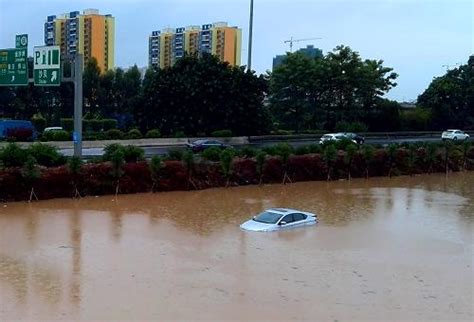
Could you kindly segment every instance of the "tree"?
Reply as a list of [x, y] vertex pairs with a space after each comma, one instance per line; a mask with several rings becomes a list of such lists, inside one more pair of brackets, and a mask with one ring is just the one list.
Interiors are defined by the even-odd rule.
[[197, 190], [197, 186], [196, 185], [192, 179], [193, 174], [195, 165], [195, 161], [193, 152], [189, 151], [185, 151], [182, 155], [182, 161], [186, 169], [187, 176], [188, 180], [187, 185], [187, 189], [189, 189], [190, 184], [193, 185], [194, 189]]
[[230, 182], [230, 178], [232, 173], [232, 167], [233, 161], [235, 154], [234, 150], [230, 148], [227, 148], [221, 152], [219, 157], [220, 159], [220, 164], [226, 179], [226, 187], [228, 187]]
[[337, 122], [363, 122], [367, 124], [374, 119], [376, 114], [380, 114], [379, 105], [386, 109], [393, 114], [396, 110], [391, 106], [387, 106], [382, 96], [396, 85], [395, 80], [398, 76], [391, 68], [383, 66], [383, 60], [362, 60], [358, 53], [345, 46], [339, 46], [322, 58], [311, 59], [299, 53], [288, 54], [281, 65], [275, 69], [270, 78], [270, 100], [276, 120], [285, 128], [290, 128], [298, 132], [303, 126], [307, 129], [315, 129], [322, 124], [326, 130], [333, 130]]
[[366, 179], [370, 178], [369, 177], [369, 168], [375, 156], [375, 148], [371, 145], [364, 145], [362, 149], [362, 154], [364, 161], [365, 167]]
[[431, 174], [433, 171], [433, 165], [436, 159], [437, 151], [438, 147], [436, 143], [428, 143], [426, 147], [425, 162], [428, 163], [428, 174]]
[[396, 158], [396, 154], [398, 150], [398, 148], [396, 144], [390, 144], [387, 149], [388, 158], [389, 166], [388, 176], [391, 178], [392, 176], [392, 172], [395, 162]]
[[113, 179], [114, 179], [116, 184], [115, 194], [116, 198], [119, 192], [120, 180], [120, 179], [123, 175], [123, 166], [125, 162], [124, 157], [123, 149], [116, 149], [111, 155], [110, 161], [112, 166], [111, 174]]
[[29, 200], [30, 203], [32, 201], [33, 197], [37, 200], [39, 199], [38, 198], [34, 190], [34, 183], [41, 175], [36, 159], [32, 156], [28, 155], [27, 159], [22, 169], [21, 173], [27, 185], [29, 185], [31, 188]]
[[349, 144], [346, 149], [345, 160], [345, 162], [348, 168], [348, 180], [351, 180], [351, 170], [353, 159], [358, 149], [356, 145], [354, 144]]
[[74, 156], [70, 158], [69, 159], [67, 163], [67, 168], [69, 173], [71, 177], [71, 183], [74, 189], [74, 198], [81, 198], [80, 191], [79, 193], [78, 186], [79, 176], [81, 175], [82, 167], [82, 161], [80, 157]]
[[153, 192], [157, 191], [155, 190], [158, 185], [161, 178], [161, 174], [162, 170], [165, 166], [165, 164], [160, 156], [156, 155], [154, 156], [153, 156], [149, 164], [149, 168], [153, 184], [152, 187], [152, 192]]
[[263, 184], [262, 183], [263, 173], [266, 157], [266, 152], [261, 150], [257, 153], [256, 158], [256, 171], [259, 177], [259, 185]]
[[99, 106], [101, 90], [100, 85], [101, 75], [101, 71], [97, 64], [97, 60], [93, 57], [88, 60], [84, 68], [83, 77], [83, 84], [84, 106], [84, 112], [96, 116], [100, 113], [100, 106]]
[[263, 104], [264, 94], [268, 83], [264, 77], [258, 77], [251, 72], [246, 72], [243, 68], [230, 66], [228, 63], [222, 62], [216, 57], [207, 54], [200, 57], [189, 56], [178, 60], [174, 66], [166, 69], [148, 69], [143, 84], [143, 104], [136, 109], [134, 114], [143, 132], [149, 129], [158, 128], [164, 135], [172, 135], [180, 131], [184, 132], [189, 135], [195, 135], [199, 133], [209, 133], [222, 129], [228, 129], [238, 135], [250, 135], [263, 133], [267, 131], [269, 116]]
[[440, 77], [434, 78], [428, 87], [418, 98], [417, 105], [430, 110], [432, 115], [432, 129], [440, 130], [448, 128], [474, 128], [474, 56], [470, 56], [468, 63], [457, 68], [450, 70], [444, 75]]
[[331, 180], [331, 175], [333, 164], [337, 157], [337, 151], [334, 145], [332, 144], [327, 144], [323, 151], [323, 158], [326, 163], [327, 171], [327, 181]]

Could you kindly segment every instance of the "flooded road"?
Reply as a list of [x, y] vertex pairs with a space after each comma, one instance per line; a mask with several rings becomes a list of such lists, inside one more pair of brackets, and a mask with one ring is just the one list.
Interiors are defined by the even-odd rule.
[[[474, 200], [474, 173], [460, 173], [446, 178], [441, 175], [414, 177], [361, 179], [350, 182], [312, 182], [259, 187], [251, 186], [227, 189], [120, 196], [117, 201], [111, 196], [73, 200], [54, 200], [30, 204], [14, 203], [0, 206], [0, 320], [32, 319], [95, 320], [278, 320], [302, 319], [334, 321], [357, 320], [472, 320], [474, 276], [473, 264]], [[291, 207], [318, 213], [319, 225], [298, 229], [269, 233], [242, 232], [237, 225], [268, 207]]]

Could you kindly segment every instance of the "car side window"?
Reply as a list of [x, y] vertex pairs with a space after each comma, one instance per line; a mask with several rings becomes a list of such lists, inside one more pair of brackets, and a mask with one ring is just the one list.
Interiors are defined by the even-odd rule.
[[285, 215], [282, 219], [281, 221], [285, 221], [287, 224], [293, 222], [293, 215], [291, 214], [287, 215]]
[[300, 221], [306, 219], [306, 215], [299, 213], [294, 213], [293, 216], [294, 221], [297, 222], [295, 221]]

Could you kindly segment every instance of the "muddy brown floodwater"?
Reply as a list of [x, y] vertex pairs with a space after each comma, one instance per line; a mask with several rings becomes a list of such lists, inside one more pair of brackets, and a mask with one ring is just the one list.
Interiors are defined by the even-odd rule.
[[[192, 192], [178, 192], [121, 196], [115, 202], [111, 196], [78, 200], [58, 200], [0, 205], [0, 320], [32, 319], [47, 320], [120, 320], [277, 320], [303, 319], [332, 321], [357, 320], [473, 320], [473, 289], [474, 173], [460, 173], [446, 178], [440, 175], [359, 180], [348, 182], [312, 182], [259, 187], [253, 186]], [[319, 225], [272, 233], [242, 232], [238, 225], [263, 209], [276, 206], [298, 208], [318, 213], [320, 221]]]

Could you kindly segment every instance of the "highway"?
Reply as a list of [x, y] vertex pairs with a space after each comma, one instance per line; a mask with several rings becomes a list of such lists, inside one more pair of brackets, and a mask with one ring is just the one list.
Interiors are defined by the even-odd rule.
[[[430, 142], [439, 142], [441, 141], [440, 137], [435, 137], [405, 136], [401, 138], [366, 137], [365, 144], [369, 144], [386, 145], [394, 143], [399, 143]], [[271, 140], [273, 139], [259, 140], [252, 140], [250, 144], [246, 145], [255, 148], [260, 148], [273, 145], [280, 143], [287, 143], [296, 148], [296, 147], [313, 144], [317, 144], [319, 140], [316, 137], [311, 139], [295, 139], [291, 140], [281, 139]], [[176, 149], [184, 150], [186, 145], [173, 145], [171, 146], [141, 146], [145, 152], [145, 157], [150, 157], [154, 155], [163, 155], [167, 154], [169, 150]], [[103, 153], [103, 148], [83, 148], [83, 156], [86, 158], [92, 158], [101, 156]], [[73, 153], [73, 149], [61, 149], [60, 152], [67, 156], [71, 156]], [[233, 145], [234, 147], [239, 148], [245, 145]]]

